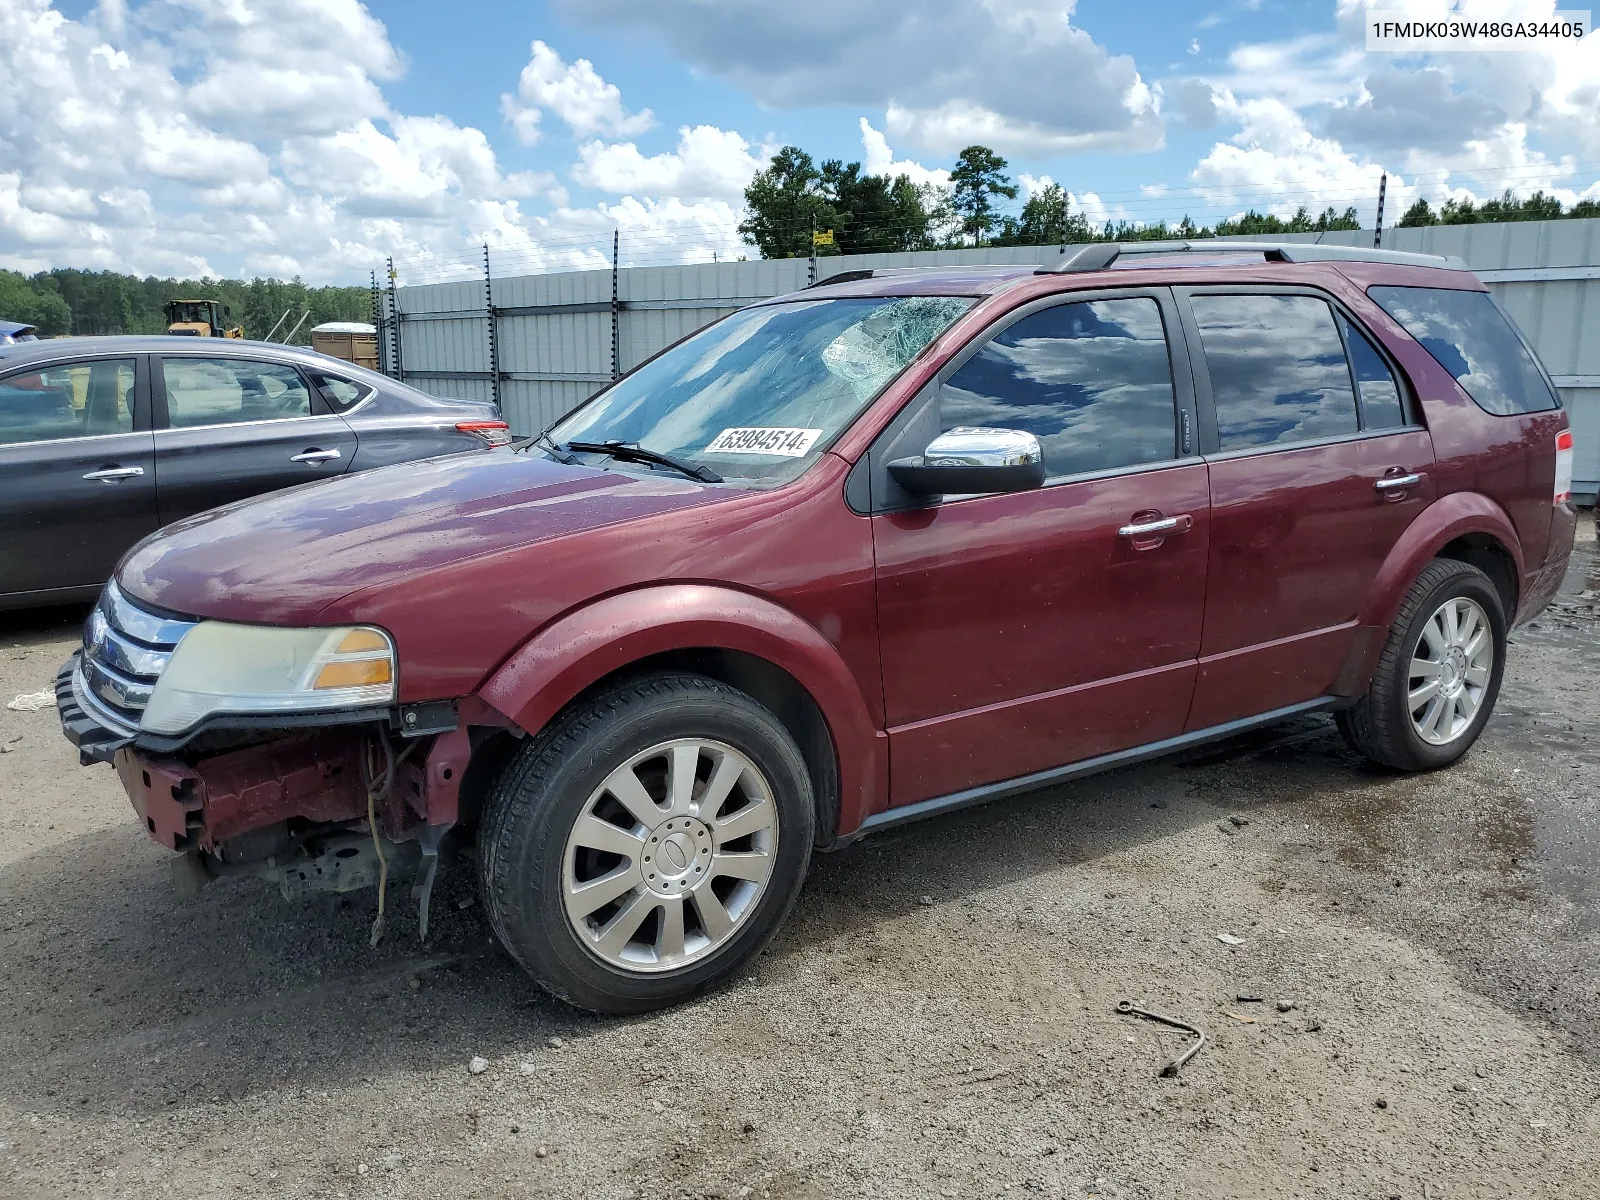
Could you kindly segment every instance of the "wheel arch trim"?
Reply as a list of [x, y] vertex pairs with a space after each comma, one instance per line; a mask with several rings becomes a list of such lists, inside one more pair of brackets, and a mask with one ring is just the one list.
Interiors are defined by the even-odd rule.
[[648, 586], [607, 597], [562, 617], [530, 638], [479, 687], [480, 698], [529, 733], [537, 732], [585, 690], [610, 675], [648, 659], [677, 651], [733, 651], [761, 659], [789, 675], [814, 702], [831, 737], [838, 776], [837, 834], [851, 834], [869, 814], [882, 807], [887, 791], [888, 761], [885, 735], [877, 728], [858, 684], [837, 648], [816, 627], [771, 600], [722, 587], [697, 584]]
[[[1489, 537], [1508, 555], [1514, 567], [1516, 581], [1520, 584], [1525, 568], [1520, 542], [1511, 519], [1500, 505], [1478, 492], [1458, 492], [1437, 499], [1410, 524], [1390, 552], [1370, 587], [1359, 623], [1386, 629], [1395, 619], [1406, 593], [1419, 572], [1449, 544], [1464, 536], [1476, 534]], [[1509, 626], [1515, 614], [1509, 612], [1505, 615]]]
[[[1418, 574], [1452, 542], [1472, 534], [1490, 538], [1508, 557], [1514, 569], [1514, 583], [1520, 587], [1525, 566], [1520, 541], [1508, 513], [1492, 499], [1477, 492], [1456, 492], [1439, 498], [1415, 518], [1392, 548], [1369, 589], [1358, 620], [1358, 633], [1332, 690], [1336, 695], [1355, 696], [1366, 691], [1387, 631], [1396, 618], [1407, 593]], [[1513, 621], [1514, 612], [1505, 613], [1508, 628]]]

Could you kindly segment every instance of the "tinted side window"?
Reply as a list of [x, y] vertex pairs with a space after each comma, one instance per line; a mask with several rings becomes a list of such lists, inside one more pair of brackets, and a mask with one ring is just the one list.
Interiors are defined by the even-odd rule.
[[1200, 332], [1215, 405], [1221, 451], [1352, 434], [1358, 430], [1356, 403], [1342, 342], [1328, 303], [1308, 295], [1195, 295], [1190, 304]]
[[345, 412], [370, 395], [372, 389], [335, 376], [319, 373], [312, 373], [313, 383], [320, 389], [324, 398], [335, 411]]
[[1498, 416], [1557, 409], [1559, 400], [1513, 327], [1486, 292], [1384, 286], [1369, 288], [1368, 295], [1395, 319], [1447, 370], [1482, 409]]
[[132, 358], [53, 366], [32, 372], [14, 374], [0, 380], [0, 445], [126, 432], [131, 432], [135, 367]]
[[1367, 337], [1348, 320], [1341, 317], [1360, 402], [1363, 429], [1383, 429], [1403, 426], [1406, 422], [1402, 394], [1397, 380], [1388, 365]]
[[163, 359], [169, 424], [176, 428], [309, 416], [311, 412], [310, 393], [298, 372], [287, 366], [241, 359], [213, 359], [170, 357]]
[[1026, 430], [1040, 439], [1049, 476], [1084, 473], [1171, 459], [1175, 444], [1175, 403], [1169, 356], [1159, 305], [1154, 299], [1140, 297], [1064, 304], [1035, 312], [1005, 329], [948, 379], [940, 395], [941, 429], [978, 426]]

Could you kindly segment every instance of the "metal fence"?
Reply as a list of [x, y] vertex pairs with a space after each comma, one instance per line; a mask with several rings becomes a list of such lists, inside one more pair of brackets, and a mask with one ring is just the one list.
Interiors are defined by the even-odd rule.
[[[794, 291], [841, 271], [892, 266], [1049, 263], [1059, 260], [1059, 246], [993, 248], [672, 266], [634, 267], [496, 278], [487, 247], [481, 274], [466, 280], [408, 286], [373, 287], [375, 319], [379, 324], [382, 370], [439, 395], [495, 400], [519, 436], [539, 432], [594, 393], [599, 387], [684, 335], [757, 300]], [[1560, 390], [1569, 412], [1576, 440], [1575, 491], [1591, 498], [1600, 487], [1600, 219], [1385, 229], [1383, 248], [1459, 255], [1490, 287], [1532, 340]], [[1275, 238], [1371, 246], [1371, 230]]]

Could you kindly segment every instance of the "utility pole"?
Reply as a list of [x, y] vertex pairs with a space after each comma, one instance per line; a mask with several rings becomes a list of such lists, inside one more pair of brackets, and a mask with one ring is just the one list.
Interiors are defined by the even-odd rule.
[[498, 362], [496, 320], [496, 313], [493, 305], [491, 268], [488, 243], [483, 246], [484, 260], [485, 307], [488, 342], [489, 370], [491, 385], [491, 397], [497, 409], [501, 408]]
[[1385, 171], [1381, 176], [1377, 207], [1377, 215], [1375, 225], [1373, 246], [1378, 249], [1381, 245], [1381, 233], [1383, 225], [1383, 217], [1385, 204], [1387, 175]]
[[617, 378], [620, 374], [620, 320], [619, 285], [619, 262], [620, 228], [614, 229], [613, 246], [611, 313], [611, 344], [612, 378]]

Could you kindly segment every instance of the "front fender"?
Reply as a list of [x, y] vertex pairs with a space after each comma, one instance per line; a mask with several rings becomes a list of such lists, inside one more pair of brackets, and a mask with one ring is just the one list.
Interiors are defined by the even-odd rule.
[[848, 834], [881, 805], [887, 794], [887, 755], [883, 733], [876, 728], [859, 687], [838, 650], [816, 628], [773, 601], [730, 589], [705, 585], [675, 584], [647, 587], [608, 597], [571, 613], [543, 629], [514, 653], [478, 691], [482, 699], [530, 733], [538, 731], [585, 689], [611, 673], [654, 655], [678, 650], [715, 649], [745, 652], [783, 669], [807, 691], [820, 710], [833, 740], [839, 775], [838, 833]]
[[1371, 585], [1358, 622], [1358, 632], [1334, 690], [1339, 695], [1357, 695], [1366, 690], [1378, 656], [1406, 594], [1419, 572], [1449, 543], [1467, 534], [1484, 534], [1497, 540], [1513, 561], [1519, 587], [1525, 567], [1522, 548], [1509, 515], [1497, 503], [1478, 492], [1455, 492], [1440, 498], [1418, 515], [1394, 545]]

